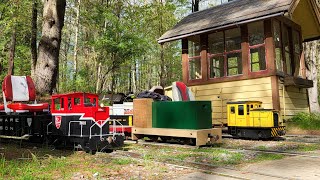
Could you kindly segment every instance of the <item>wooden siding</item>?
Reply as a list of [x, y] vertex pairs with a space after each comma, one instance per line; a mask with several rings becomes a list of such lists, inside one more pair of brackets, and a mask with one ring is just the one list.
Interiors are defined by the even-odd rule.
[[302, 112], [309, 112], [309, 106], [308, 99], [307, 90], [303, 88], [292, 87], [292, 86], [285, 87], [285, 91], [283, 93], [283, 84], [284, 83], [279, 80], [279, 92], [280, 104], [281, 114], [284, 119], [288, 119], [290, 118], [297, 113]]
[[190, 89], [194, 93], [196, 100], [208, 100], [212, 101], [212, 120], [213, 124], [227, 124], [227, 112], [226, 103], [229, 101], [243, 101], [247, 100], [258, 101], [263, 101], [262, 107], [269, 109], [273, 107], [272, 102], [272, 98], [271, 77], [266, 77], [264, 78], [253, 79], [238, 81], [219, 83], [205, 85], [191, 86]]

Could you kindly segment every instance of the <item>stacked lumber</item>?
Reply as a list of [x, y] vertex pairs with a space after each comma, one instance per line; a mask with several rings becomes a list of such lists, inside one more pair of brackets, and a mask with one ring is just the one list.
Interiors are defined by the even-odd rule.
[[133, 111], [134, 123], [134, 127], [141, 128], [152, 128], [152, 105], [153, 99], [149, 98], [144, 98], [142, 99], [134, 99], [133, 102]]

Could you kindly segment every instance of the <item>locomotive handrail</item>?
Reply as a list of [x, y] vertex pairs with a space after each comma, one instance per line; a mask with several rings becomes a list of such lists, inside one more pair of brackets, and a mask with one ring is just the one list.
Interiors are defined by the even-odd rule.
[[[102, 136], [106, 136], [111, 135], [113, 136], [113, 140], [115, 136], [119, 134], [120, 135], [124, 136], [124, 130], [123, 126], [118, 120], [112, 119], [108, 119], [102, 126], [98, 126], [100, 129], [100, 134], [98, 135], [92, 135], [92, 128], [96, 125], [98, 124], [96, 123], [95, 123], [92, 125], [91, 126], [89, 131], [90, 133], [89, 138], [91, 139], [93, 137], [100, 136], [102, 139]], [[109, 122], [112, 121], [114, 126], [115, 124], [116, 126], [116, 122], [118, 122], [122, 127], [122, 133], [118, 133], [113, 130], [113, 131], [110, 135], [110, 132], [106, 134], [104, 134], [102, 133], [102, 129], [107, 123], [108, 125], [108, 121]], [[97, 122], [106, 121], [104, 120], [98, 120]]]
[[[116, 122], [117, 122], [121, 125], [122, 133], [118, 133], [124, 136], [124, 128], [123, 124], [119, 121], [115, 119], [112, 119], [113, 123], [113, 127], [114, 127], [116, 126]], [[113, 128], [113, 130], [112, 134], [117, 134], [118, 134], [116, 130], [116, 128]], [[108, 119], [107, 122], [109, 121]], [[114, 137], [115, 135], [112, 136]]]
[[[80, 137], [83, 137], [83, 124], [81, 122], [83, 121], [70, 121], [69, 124], [68, 132], [68, 136], [71, 136], [70, 130], [71, 128], [71, 123], [79, 123], [80, 127], [81, 125], [80, 133]], [[73, 134], [71, 135], [75, 135], [77, 134]]]
[[49, 135], [49, 127], [52, 123], [51, 121], [47, 126], [47, 135]]

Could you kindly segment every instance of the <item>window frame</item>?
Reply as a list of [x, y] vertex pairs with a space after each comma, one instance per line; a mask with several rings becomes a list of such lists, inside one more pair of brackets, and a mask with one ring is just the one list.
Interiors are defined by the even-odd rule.
[[[199, 38], [199, 42], [200, 50], [199, 55], [191, 56], [190, 57], [189, 46], [189, 41], [190, 41], [188, 37], [187, 39], [188, 55], [188, 68], [187, 66], [188, 72], [188, 81], [199, 81], [203, 79], [202, 70], [203, 68], [201, 62], [201, 36], [199, 35], [198, 34]], [[195, 60], [200, 62], [200, 72], [201, 78], [197, 78], [193, 79], [191, 77], [190, 61], [195, 61]]]
[[[249, 36], [249, 25], [252, 23], [249, 23], [245, 26], [247, 26], [247, 30], [248, 46], [248, 61], [249, 74], [260, 73], [267, 72], [268, 70], [268, 60], [267, 55], [266, 40], [267, 36], [266, 35], [266, 22], [263, 20], [259, 21], [256, 21], [258, 22], [262, 22], [263, 26], [263, 43], [259, 44], [251, 45], [250, 43]], [[251, 58], [251, 50], [254, 49], [258, 49], [262, 47], [264, 47], [264, 53], [265, 69], [263, 70], [256, 71], [252, 71], [252, 65], [260, 63], [260, 60], [257, 62], [252, 63]], [[256, 22], [252, 22], [255, 23], [257, 23]]]
[[[226, 31], [234, 29], [238, 29], [240, 32], [240, 37], [242, 40], [243, 35], [240, 27], [235, 27], [231, 28], [215, 32], [214, 32], [210, 34], [222, 32], [223, 34], [223, 48], [224, 48], [222, 53], [219, 53], [211, 54], [208, 49], [207, 55], [208, 71], [209, 76], [208, 77], [209, 80], [215, 79], [219, 79], [232, 77], [239, 76], [243, 75], [242, 53], [243, 53], [242, 48], [242, 43], [241, 41], [240, 48], [241, 49], [227, 51], [226, 42]], [[228, 70], [234, 68], [238, 68], [238, 66], [236, 67], [228, 67], [228, 57], [227, 59], [228, 54], [237, 54], [235, 53], [240, 53], [241, 61], [242, 67], [241, 65], [242, 71], [241, 69], [241, 74], [232, 75], [228, 75]], [[223, 76], [219, 77], [212, 77], [210, 76], [212, 72], [211, 73], [211, 69], [221, 69], [215, 67], [211, 68], [211, 59], [215, 57], [223, 57]], [[209, 43], [209, 39], [208, 37], [208, 41]]]
[[[295, 31], [299, 34], [300, 54], [301, 57], [302, 53], [302, 39], [301, 34], [302, 36], [301, 28], [299, 25], [295, 24], [295, 23], [283, 18], [276, 18], [272, 19], [272, 27], [275, 21], [279, 23], [280, 27], [280, 47], [282, 51], [282, 71], [277, 70], [276, 68], [276, 73], [281, 76], [296, 76], [294, 75], [298, 72], [295, 72], [296, 68], [294, 57], [295, 56], [293, 38], [293, 32]], [[285, 51], [284, 41], [284, 37], [285, 33], [284, 30], [285, 26], [288, 30], [288, 35], [289, 51]], [[291, 74], [288, 73], [287, 63], [286, 52], [289, 53], [290, 58]], [[274, 28], [272, 28], [272, 36], [274, 37]], [[273, 50], [275, 55], [276, 55], [276, 51], [275, 50], [276, 48], [275, 45]], [[300, 66], [298, 74], [302, 71]], [[273, 43], [275, 44], [274, 38], [273, 39]]]

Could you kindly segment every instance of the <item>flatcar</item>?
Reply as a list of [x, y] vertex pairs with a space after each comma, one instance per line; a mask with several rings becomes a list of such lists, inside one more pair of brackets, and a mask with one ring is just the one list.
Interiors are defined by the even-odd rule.
[[109, 111], [109, 107], [99, 107], [98, 95], [87, 93], [75, 93], [52, 95], [51, 109], [48, 103], [37, 103], [34, 83], [29, 76], [13, 76], [9, 75], [5, 77], [2, 86], [4, 103], [0, 108], [0, 138], [6, 138], [26, 140], [30, 140], [38, 142], [42, 142], [46, 141], [55, 145], [61, 144], [65, 145], [72, 145], [81, 148], [87, 152], [94, 153], [97, 151], [109, 151], [116, 147], [122, 146], [124, 141], [124, 132], [109, 131], [109, 122], [117, 126], [118, 121], [110, 119]]
[[279, 112], [271, 109], [264, 109], [260, 106], [262, 106], [262, 102], [258, 101], [240, 101], [236, 102], [227, 102], [227, 113], [228, 129], [228, 133], [235, 137], [241, 138], [260, 139], [268, 139], [285, 135], [285, 127], [283, 123], [280, 119]]

